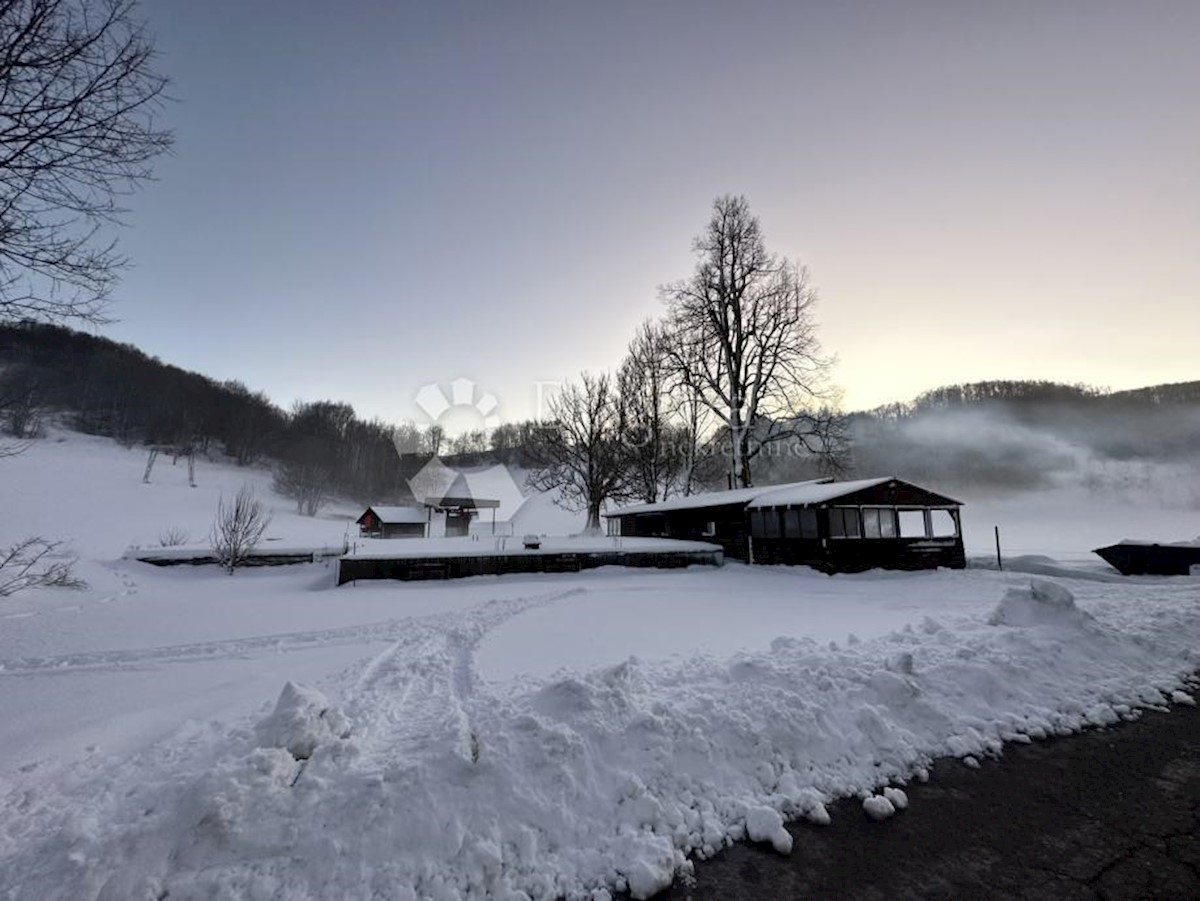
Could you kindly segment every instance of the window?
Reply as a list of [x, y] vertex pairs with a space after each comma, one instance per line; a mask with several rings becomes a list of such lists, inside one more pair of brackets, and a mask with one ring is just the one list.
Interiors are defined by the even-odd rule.
[[863, 537], [868, 538], [880, 538], [880, 533], [879, 510], [876, 508], [864, 508], [862, 512], [863, 526]]
[[783, 533], [785, 538], [795, 539], [801, 537], [801, 526], [800, 511], [796, 510], [786, 510], [783, 515], [784, 523]]
[[956, 523], [951, 511], [943, 509], [930, 510], [930, 515], [932, 528], [930, 537], [956, 537], [958, 533]]
[[815, 540], [818, 536], [818, 523], [816, 510], [810, 509], [799, 510], [801, 537], [807, 540]]
[[898, 514], [899, 526], [899, 535], [903, 538], [926, 538], [925, 510], [899, 510]]
[[857, 538], [861, 536], [859, 512], [856, 508], [833, 508], [829, 510], [830, 536], [836, 538]]
[[751, 536], [757, 538], [764, 537], [764, 512], [755, 510], [751, 512], [750, 518], [751, 532]]
[[710, 521], [705, 524], [702, 534], [705, 537], [712, 537], [716, 535], [716, 521]]
[[777, 510], [768, 510], [764, 512], [764, 537], [769, 538], [780, 538], [780, 516]]
[[897, 537], [896, 510], [889, 508], [879, 508], [880, 537], [886, 539], [893, 539]]

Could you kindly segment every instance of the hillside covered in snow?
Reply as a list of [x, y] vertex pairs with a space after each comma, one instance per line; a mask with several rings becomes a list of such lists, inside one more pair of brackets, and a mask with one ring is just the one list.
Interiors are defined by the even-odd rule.
[[[193, 489], [182, 466], [163, 460], [143, 485], [144, 451], [97, 437], [55, 430], [0, 466], [3, 542], [34, 531], [65, 543], [87, 588], [30, 591], [0, 602], [0, 896], [48, 898], [540, 898], [603, 899], [623, 890], [644, 899], [729, 841], [761, 841], [788, 852], [788, 821], [826, 822], [831, 799], [859, 795], [869, 817], [903, 816], [902, 785], [955, 763], [1003, 753], [1004, 745], [1134, 719], [1142, 709], [1191, 702], [1200, 622], [1200, 587], [1190, 578], [1121, 578], [1086, 556], [1089, 539], [1131, 525], [1186, 537], [1197, 532], [1193, 513], [1147, 506], [1114, 521], [1070, 492], [1040, 492], [998, 504], [965, 498], [968, 552], [987, 555], [993, 520], [1029, 555], [1009, 569], [825, 577], [805, 569], [737, 566], [662, 572], [603, 570], [577, 574], [483, 577], [448, 583], [367, 583], [339, 588], [323, 563], [225, 574], [211, 568], [156, 569], [125, 557], [130, 545], [152, 545], [170, 528], [202, 541], [218, 498], [253, 480], [274, 512], [270, 540], [318, 544], [342, 541], [357, 510], [348, 506], [307, 518], [270, 491], [268, 472], [199, 460]], [[536, 497], [523, 513], [531, 524], [555, 508]]]

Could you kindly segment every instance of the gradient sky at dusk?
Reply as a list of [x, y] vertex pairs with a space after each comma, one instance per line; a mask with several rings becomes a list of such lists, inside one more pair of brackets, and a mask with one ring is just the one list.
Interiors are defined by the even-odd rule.
[[245, 382], [285, 405], [297, 398], [349, 400], [361, 414], [407, 419], [420, 384], [468, 376], [497, 395], [508, 419], [531, 415], [536, 383], [616, 365], [637, 322], [661, 311], [655, 287], [691, 271], [690, 245], [719, 193], [744, 193], [761, 218], [770, 248], [807, 263], [821, 295], [821, 332], [851, 410], [906, 398], [937, 384], [989, 378], [1044, 378], [1122, 387], [1200, 378], [1200, 2], [1104, 2], [348, 3], [143, 0], [176, 103], [167, 112], [178, 147], [157, 169], [159, 180], [136, 197], [121, 246], [136, 264], [118, 290], [109, 334], [178, 365]]

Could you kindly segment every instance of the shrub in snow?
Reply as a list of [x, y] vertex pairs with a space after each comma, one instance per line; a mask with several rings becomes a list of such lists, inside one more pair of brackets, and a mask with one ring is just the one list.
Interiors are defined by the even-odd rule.
[[284, 687], [271, 714], [256, 725], [256, 736], [261, 747], [286, 749], [297, 761], [309, 759], [318, 745], [349, 737], [350, 723], [341, 711], [330, 704], [323, 694], [314, 689], [298, 685], [290, 681]]
[[176, 547], [184, 545], [188, 542], [190, 537], [187, 531], [181, 528], [173, 527], [162, 531], [159, 536], [159, 547]]
[[73, 575], [74, 557], [65, 558], [59, 553], [60, 543], [31, 536], [6, 549], [0, 549], [0, 597], [14, 594], [23, 589], [38, 587], [56, 587], [79, 588], [87, 586]]
[[244, 484], [231, 503], [227, 505], [223, 497], [219, 502], [217, 513], [210, 535], [213, 551], [219, 562], [230, 574], [244, 563], [259, 541], [271, 521], [271, 516], [256, 497], [252, 485]]

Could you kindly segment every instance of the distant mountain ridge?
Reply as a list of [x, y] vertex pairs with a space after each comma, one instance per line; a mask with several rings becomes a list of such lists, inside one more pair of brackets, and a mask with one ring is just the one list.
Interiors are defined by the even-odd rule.
[[[198, 444], [202, 450], [225, 454], [240, 464], [314, 457], [327, 467], [341, 492], [373, 501], [405, 495], [404, 469], [393, 444], [390, 423], [360, 420], [349, 405], [325, 400], [288, 412], [238, 381], [221, 381], [165, 363], [129, 344], [57, 326], [32, 323], [0, 324], [0, 431], [23, 409], [54, 411], [80, 431], [109, 436], [128, 444]], [[945, 487], [980, 485], [1000, 489], [1034, 487], [1065, 472], [1133, 461], [1192, 461], [1200, 457], [1200, 380], [1116, 391], [1086, 385], [1033, 380], [996, 380], [940, 386], [907, 401], [849, 414], [848, 425], [853, 444], [852, 470], [860, 474], [894, 473]], [[764, 484], [805, 476], [807, 463], [783, 458], [765, 461], [757, 480]], [[505, 447], [462, 456], [464, 466], [508, 462], [521, 448]]]

